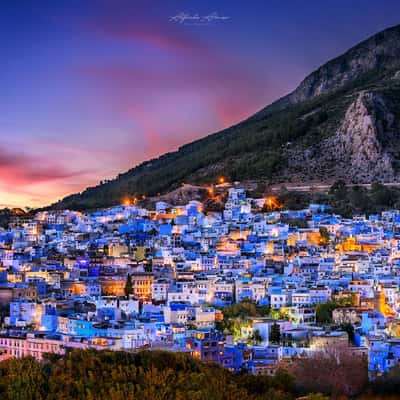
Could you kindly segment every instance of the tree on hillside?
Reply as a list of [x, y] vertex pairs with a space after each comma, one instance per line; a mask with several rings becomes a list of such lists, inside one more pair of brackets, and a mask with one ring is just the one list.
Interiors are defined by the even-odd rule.
[[317, 393], [308, 395], [307, 396], [302, 398], [304, 400], [330, 400], [330, 397], [324, 395], [320, 393]]
[[316, 319], [317, 323], [324, 324], [332, 322], [332, 315], [333, 311], [337, 308], [344, 307], [349, 307], [354, 305], [354, 300], [353, 296], [349, 296], [338, 300], [330, 300], [325, 303], [318, 303], [316, 307]]
[[353, 350], [346, 345], [336, 345], [321, 348], [314, 351], [305, 356], [295, 359], [291, 365], [289, 370], [295, 377], [299, 390], [304, 393], [315, 392], [319, 392], [330, 395], [334, 398], [341, 396], [353, 396], [361, 392], [365, 387], [368, 381], [368, 367], [367, 358], [359, 352]]
[[332, 314], [334, 309], [338, 307], [336, 303], [332, 301], [329, 301], [325, 303], [321, 303], [317, 304], [316, 309], [316, 322], [322, 324], [331, 323], [332, 321]]
[[320, 227], [319, 230], [319, 232], [321, 239], [322, 244], [327, 245], [330, 243], [330, 236], [328, 231], [326, 227]]
[[345, 331], [348, 335], [349, 341], [354, 342], [355, 334], [354, 326], [350, 323], [345, 323], [340, 326], [341, 331], [342, 330]]
[[339, 201], [347, 199], [346, 198], [348, 193], [347, 189], [346, 184], [343, 180], [338, 180], [330, 187], [329, 191], [329, 195], [333, 196], [335, 200]]
[[257, 329], [256, 329], [251, 336], [251, 341], [256, 345], [260, 344], [263, 340], [262, 336], [261, 335], [259, 330]]
[[233, 374], [228, 370], [213, 363], [204, 363], [186, 354], [153, 350], [134, 353], [107, 350], [97, 351], [93, 350], [74, 350], [64, 355], [48, 354], [41, 363], [31, 357], [13, 358], [0, 362], [0, 400], [176, 400], [210, 399], [219, 400], [286, 400], [293, 399], [293, 379], [287, 372], [278, 370], [275, 376], [255, 376], [244, 373], [240, 374]]
[[133, 287], [132, 286], [131, 276], [132, 275], [128, 274], [126, 280], [125, 289], [124, 287], [125, 296], [128, 297], [129, 297], [130, 294], [132, 294]]
[[279, 344], [281, 339], [280, 326], [280, 325], [275, 322], [274, 323], [271, 327], [271, 331], [270, 333], [269, 340], [274, 344]]

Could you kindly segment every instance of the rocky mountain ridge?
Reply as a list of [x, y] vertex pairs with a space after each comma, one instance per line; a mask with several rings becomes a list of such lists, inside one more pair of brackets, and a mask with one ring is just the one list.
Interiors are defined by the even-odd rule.
[[262, 116], [272, 110], [282, 109], [290, 105], [298, 103], [337, 90], [369, 73], [382, 69], [393, 69], [400, 66], [399, 53], [400, 55], [400, 30], [399, 26], [394, 26], [383, 31], [369, 38], [350, 49], [342, 55], [333, 59], [320, 67], [306, 77], [294, 91], [261, 110], [257, 115]]

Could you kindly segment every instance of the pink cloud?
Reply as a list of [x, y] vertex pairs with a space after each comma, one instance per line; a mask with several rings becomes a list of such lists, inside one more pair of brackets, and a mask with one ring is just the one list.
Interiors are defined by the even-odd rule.
[[15, 187], [33, 184], [78, 177], [86, 173], [85, 171], [73, 171], [53, 160], [45, 160], [34, 157], [30, 155], [24, 155], [20, 153], [15, 153], [0, 147], [0, 183], [5, 186], [11, 186]]
[[177, 52], [192, 52], [196, 51], [207, 52], [207, 48], [199, 41], [189, 35], [185, 35], [173, 27], [161, 24], [154, 29], [154, 24], [146, 24], [136, 20], [134, 24], [131, 21], [127, 24], [110, 20], [96, 20], [86, 22], [86, 28], [93, 32], [106, 37], [124, 41], [130, 43], [144, 44], [156, 48], [169, 51], [173, 50]]
[[132, 121], [142, 127], [147, 145], [145, 147], [145, 156], [154, 156], [166, 151], [170, 151], [189, 141], [238, 122], [258, 109], [264, 103], [265, 91], [250, 74], [223, 60], [219, 63], [209, 63], [196, 59], [187, 61], [172, 68], [146, 68], [135, 65], [120, 64], [106, 65], [91, 65], [80, 68], [80, 73], [97, 88], [103, 91], [101, 98], [105, 99], [122, 117]]

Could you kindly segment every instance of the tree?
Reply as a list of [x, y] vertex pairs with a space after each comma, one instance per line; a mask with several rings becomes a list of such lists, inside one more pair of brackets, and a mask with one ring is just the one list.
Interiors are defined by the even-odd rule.
[[370, 192], [371, 198], [374, 203], [375, 204], [379, 206], [392, 206], [395, 202], [395, 198], [394, 193], [389, 189], [391, 188], [386, 187], [380, 183], [372, 183]]
[[335, 200], [339, 201], [344, 200], [346, 199], [347, 195], [347, 190], [346, 183], [342, 180], [338, 180], [330, 187], [329, 191], [329, 195], [333, 196]]
[[321, 243], [324, 245], [326, 245], [330, 243], [330, 236], [328, 231], [326, 227], [321, 227], [319, 228], [319, 232], [321, 239]]
[[371, 212], [372, 208], [374, 208], [374, 204], [372, 204], [367, 192], [367, 190], [362, 187], [358, 186], [354, 186], [351, 190], [348, 197], [349, 197], [349, 204], [350, 202], [352, 208], [357, 211], [362, 213]]
[[304, 393], [317, 392], [330, 395], [334, 398], [341, 396], [353, 396], [361, 392], [365, 387], [368, 381], [368, 367], [367, 358], [357, 351], [353, 351], [346, 345], [333, 345], [318, 349], [305, 356], [295, 359], [291, 365], [289, 370], [295, 377], [299, 390]]
[[25, 357], [21, 359], [11, 358], [0, 363], [0, 398], [6, 400], [33, 400], [45, 398], [46, 388], [46, 378], [42, 367], [38, 361], [31, 357]]
[[[396, 365], [379, 377], [378, 375], [374, 381], [370, 384], [372, 390], [374, 394], [392, 394], [397, 395], [400, 390], [400, 365]], [[371, 397], [371, 399], [376, 397]]]
[[340, 299], [336, 301], [332, 300], [325, 303], [318, 303], [316, 307], [316, 319], [317, 323], [324, 324], [332, 322], [332, 313], [336, 308], [354, 306], [354, 296], [349, 296]]
[[130, 294], [132, 294], [133, 287], [132, 286], [131, 276], [132, 275], [128, 274], [126, 280], [125, 289], [124, 287], [125, 296], [128, 297], [129, 297]]
[[324, 395], [320, 393], [314, 393], [309, 395], [308, 394], [305, 398], [304, 396], [304, 400], [330, 400], [330, 397]]
[[286, 400], [293, 399], [294, 390], [292, 377], [287, 372], [278, 370], [275, 376], [254, 376], [247, 374], [233, 374], [227, 369], [213, 363], [205, 363], [186, 354], [153, 350], [134, 353], [106, 350], [100, 351], [92, 350], [73, 350], [64, 355], [52, 355], [39, 362], [30, 357], [20, 359], [12, 358], [0, 363], [0, 400], [133, 400], [137, 399], [150, 400], [184, 400], [203, 399], [226, 400]]
[[271, 331], [269, 336], [269, 340], [274, 344], [279, 344], [281, 339], [280, 326], [280, 325], [275, 322], [274, 323], [271, 327]]
[[255, 344], [260, 344], [263, 340], [262, 336], [261, 335], [259, 330], [257, 328], [253, 333], [251, 337], [252, 342]]
[[354, 342], [355, 333], [354, 326], [350, 323], [346, 323], [341, 325], [340, 329], [346, 332], [347, 332], [349, 339], [352, 342]]
[[339, 307], [336, 303], [332, 301], [329, 301], [325, 303], [321, 303], [317, 304], [316, 309], [316, 322], [321, 324], [325, 324], [333, 322], [332, 321], [332, 314], [334, 309]]
[[281, 307], [281, 308], [277, 310], [275, 309], [271, 309], [269, 314], [271, 318], [275, 319], [276, 320], [285, 320], [289, 321], [294, 319], [293, 318], [288, 309], [289, 308], [283, 307]]

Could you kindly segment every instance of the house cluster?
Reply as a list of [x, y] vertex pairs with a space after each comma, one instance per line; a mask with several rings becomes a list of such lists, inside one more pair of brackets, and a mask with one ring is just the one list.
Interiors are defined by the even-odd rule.
[[[314, 204], [301, 211], [284, 211], [274, 208], [275, 201], [248, 198], [244, 189], [230, 187], [223, 211], [205, 212], [202, 202], [194, 201], [178, 206], [159, 201], [151, 211], [137, 204], [120, 206], [88, 213], [69, 211], [42, 211], [29, 218], [23, 216], [14, 218], [7, 229], [0, 229], [0, 309], [2, 324], [0, 335], [0, 359], [30, 355], [40, 360], [48, 352], [63, 354], [74, 347], [134, 351], [146, 348], [185, 352], [204, 360], [214, 361], [234, 371], [245, 369], [254, 374], [272, 374], [295, 357], [301, 357], [326, 346], [347, 346], [349, 352], [361, 353], [368, 357], [370, 378], [384, 373], [400, 362], [399, 286], [400, 282], [400, 211], [390, 211], [367, 218], [362, 216], [347, 219], [330, 213], [329, 207]], [[245, 301], [267, 312], [232, 317], [223, 312], [228, 307]], [[324, 316], [319, 315], [327, 303], [333, 305]]]

